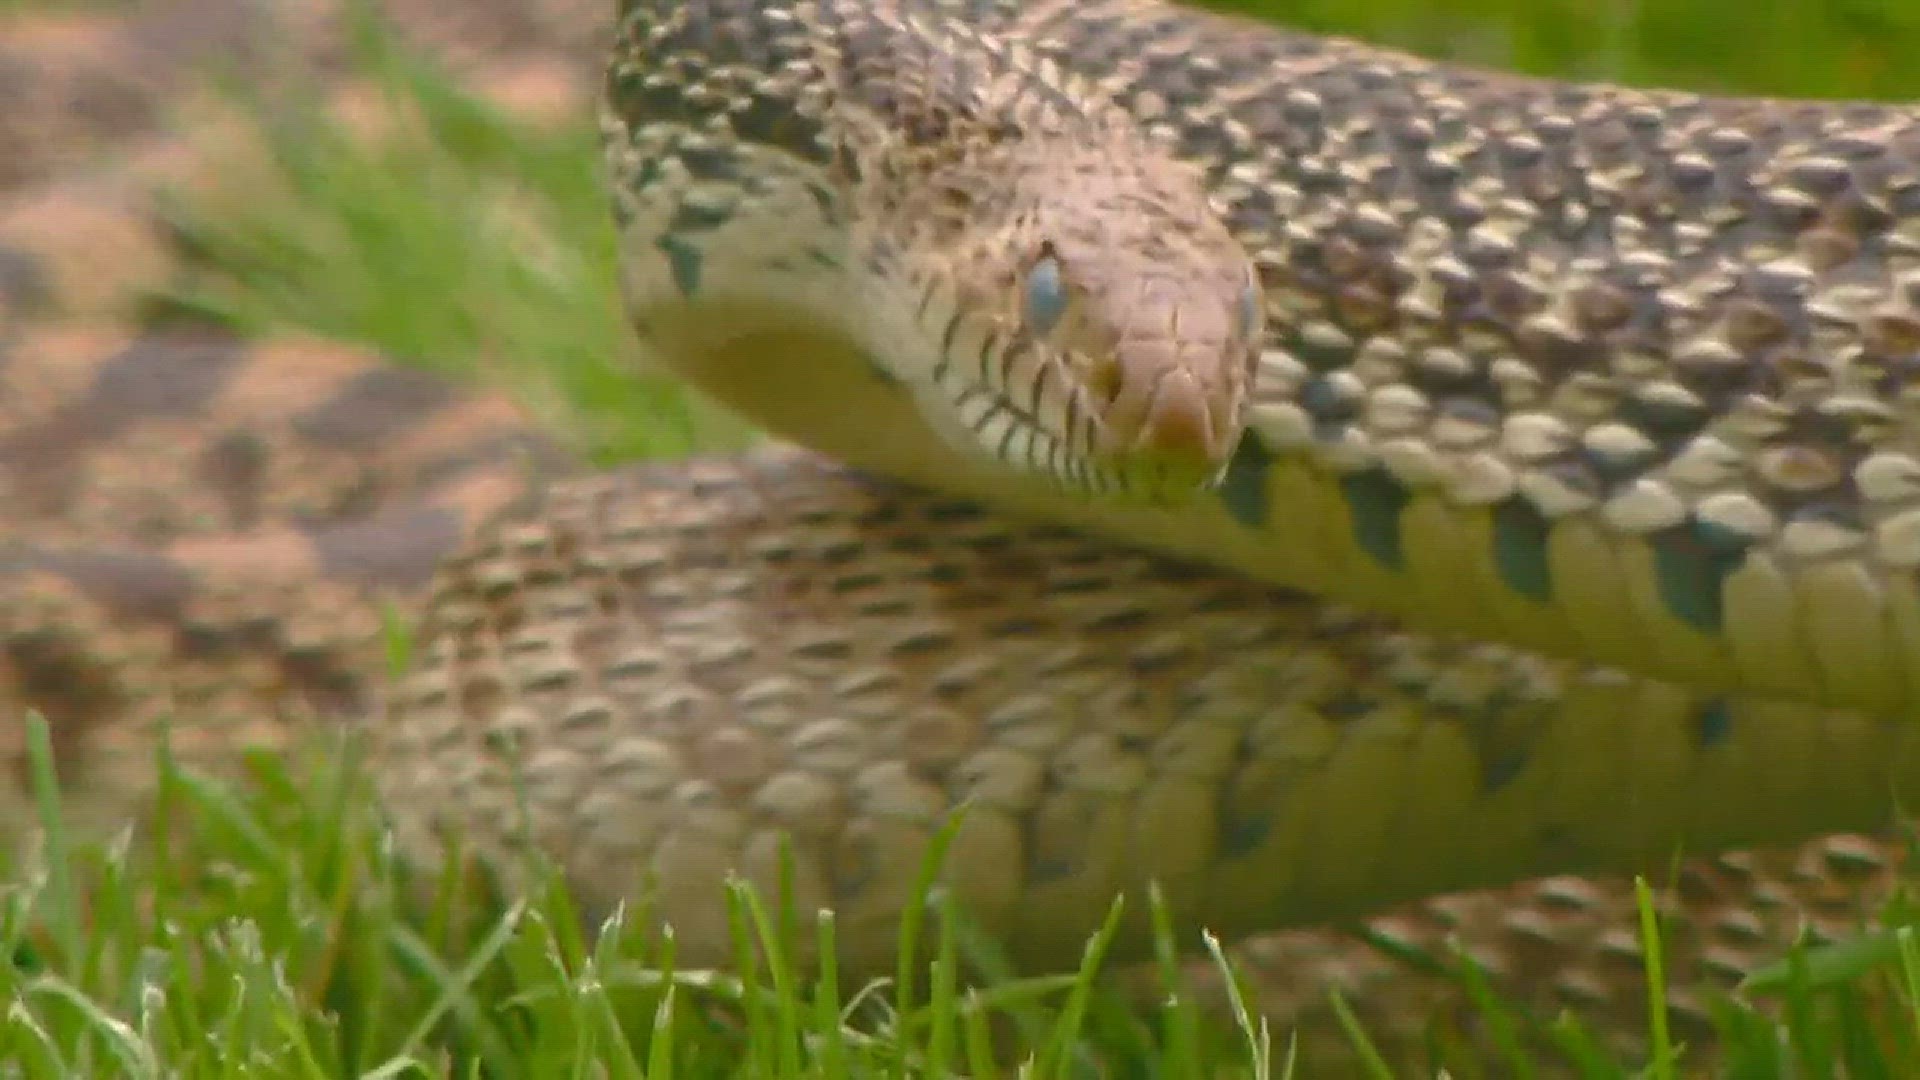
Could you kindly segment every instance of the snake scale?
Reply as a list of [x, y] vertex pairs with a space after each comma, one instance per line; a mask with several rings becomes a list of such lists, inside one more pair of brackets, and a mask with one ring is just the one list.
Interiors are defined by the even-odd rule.
[[[1360, 927], [1421, 950], [1455, 939], [1521, 1000], [1639, 1020], [1638, 948], [1622, 871], [1664, 872], [1678, 848], [1692, 854], [1664, 894], [1682, 1017], [1805, 927], [1839, 933], [1893, 889], [1901, 851], [1880, 838], [1912, 773], [1916, 428], [1905, 386], [1920, 357], [1920, 125], [1901, 107], [1705, 98], [1488, 75], [1151, 2], [629, 2], [615, 34], [602, 123], [634, 319], [656, 355], [692, 384], [807, 451], [785, 448], [588, 475], [508, 404], [328, 343], [135, 327], [125, 298], [171, 258], [146, 201], [155, 176], [178, 180], [179, 155], [153, 131], [100, 130], [52, 56], [142, 58], [151, 80], [177, 17], [21, 25], [0, 38], [0, 78], [48, 91], [47, 127], [13, 129], [0, 227], [0, 294], [7, 300], [0, 475], [8, 506], [1, 695], [48, 714], [75, 809], [108, 824], [133, 812], [162, 718], [187, 760], [213, 765], [336, 722], [364, 731], [384, 805], [406, 850], [429, 855], [450, 829], [499, 859], [528, 834], [601, 910], [645, 885], [691, 963], [727, 960], [712, 889], [729, 870], [767, 883], [780, 838], [795, 845], [801, 900], [838, 909], [851, 970], [884, 969], [913, 862], [945, 810], [969, 803], [949, 868], [955, 894], [1026, 963], [1070, 963], [1113, 894], [1159, 881], [1180, 923], [1238, 934], [1273, 1015], [1311, 1023], [1328, 985], [1346, 986], [1384, 1037], [1466, 1009], [1457, 991], [1316, 926]], [[419, 615], [414, 668], [383, 680], [377, 602], [400, 599]], [[497, 87], [500, 55], [482, 55], [471, 81]], [[471, 43], [424, 14], [429, 43]]]

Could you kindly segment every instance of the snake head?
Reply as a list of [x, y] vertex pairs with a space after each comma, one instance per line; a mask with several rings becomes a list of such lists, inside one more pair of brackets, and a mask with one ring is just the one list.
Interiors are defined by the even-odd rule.
[[1265, 324], [1260, 283], [1250, 267], [1227, 251], [1210, 258], [1186, 237], [1117, 250], [1107, 235], [1082, 241], [1042, 239], [1024, 271], [1019, 330], [1050, 363], [1061, 404], [1053, 413], [1086, 471], [1111, 477], [1113, 489], [1159, 496], [1217, 483], [1244, 428], [1243, 411]]
[[937, 342], [931, 379], [921, 379], [923, 410], [947, 412], [943, 429], [1007, 466], [1065, 488], [1102, 496], [1163, 502], [1202, 493], [1218, 483], [1244, 430], [1247, 398], [1265, 330], [1263, 292], [1251, 261], [1207, 200], [1197, 177], [1179, 163], [1137, 145], [1114, 148], [1085, 142], [1020, 152], [997, 164], [991, 178], [968, 177], [964, 189], [993, 195], [946, 197], [940, 204], [964, 224], [928, 230], [919, 247], [921, 333]]

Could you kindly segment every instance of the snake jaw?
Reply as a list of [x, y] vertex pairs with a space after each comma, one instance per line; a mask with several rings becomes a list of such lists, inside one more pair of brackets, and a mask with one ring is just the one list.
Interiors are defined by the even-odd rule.
[[1183, 341], [1162, 336], [1149, 343], [1111, 344], [1111, 334], [1094, 334], [1095, 345], [1025, 333], [1003, 321], [938, 316], [937, 304], [921, 306], [946, 328], [927, 375], [897, 372], [902, 382], [914, 388], [920, 415], [956, 448], [1056, 487], [1062, 494], [1116, 501], [1174, 502], [1210, 491], [1221, 482], [1245, 425], [1245, 406], [1257, 339]]
[[1096, 433], [1096, 449], [1101, 456], [1123, 463], [1124, 472], [1156, 472], [1176, 476], [1215, 478], [1225, 466], [1232, 443], [1230, 434], [1237, 426], [1228, 397], [1210, 393], [1190, 371], [1175, 368], [1156, 380], [1133, 380], [1106, 410]]
[[[931, 425], [958, 448], [1025, 475], [1038, 477], [1067, 495], [1128, 502], [1169, 503], [1214, 489], [1222, 480], [1244, 425], [1240, 392], [1221, 393], [1182, 370], [1169, 372], [1149, 385], [1127, 386], [1117, 397], [1099, 396], [1063, 373], [1070, 365], [1056, 359], [1042, 362], [1032, 401], [1023, 404], [991, 385], [939, 377], [920, 391], [921, 411]], [[945, 365], [941, 373], [950, 377], [955, 366]]]

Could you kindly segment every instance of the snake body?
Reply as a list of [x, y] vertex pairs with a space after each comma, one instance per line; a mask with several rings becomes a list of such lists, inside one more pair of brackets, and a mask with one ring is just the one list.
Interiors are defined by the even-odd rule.
[[[635, 308], [649, 325], [701, 305], [666, 282], [664, 246], [705, 254], [703, 293], [754, 292], [770, 312], [812, 287], [865, 323], [875, 289], [850, 297], [799, 250], [876, 230], [911, 252], [929, 209], [885, 197], [757, 133], [772, 100], [796, 117], [788, 137], [835, 142], [837, 128], [872, 124], [869, 96], [894, 109], [965, 113], [1026, 132], [1022, 98], [1066, 97], [1124, 109], [1145, 144], [1106, 172], [989, 178], [1053, 190], [1068, 212], [1032, 208], [1010, 225], [990, 206], [964, 242], [998, 251], [998, 264], [946, 239], [895, 278], [969, 277], [983, 294], [1031, 263], [1040, 242], [1065, 248], [1095, 331], [1121, 341], [1122, 366], [1160, 373], [1146, 318], [1217, 340], [1238, 288], [1211, 222], [1223, 223], [1260, 272], [1268, 334], [1249, 388], [1221, 381], [1209, 407], [1249, 428], [1214, 496], [1147, 510], [1066, 496], [1007, 459], [1033, 453], [1022, 441], [985, 469], [930, 462], [780, 388], [761, 394], [731, 381], [777, 377], [695, 339], [668, 346], [681, 365], [777, 431], [917, 481], [982, 494], [1408, 619], [1687, 683], [1883, 712], [1912, 707], [1909, 673], [1920, 653], [1913, 589], [1920, 442], [1908, 388], [1920, 329], [1914, 245], [1920, 241], [1920, 127], [1911, 108], [1699, 97], [1484, 74], [1151, 3], [887, 4], [867, 27], [868, 5], [798, 4], [767, 18], [757, 6], [634, 4], [608, 86], [616, 133], [610, 158], [628, 214]], [[896, 353], [932, 352], [981, 373], [981, 392], [1007, 413], [1049, 414], [1025, 367], [1050, 338], [1015, 308], [981, 302], [953, 329], [934, 288], [935, 334]], [[838, 193], [818, 220], [700, 166]], [[1086, 390], [1047, 432], [1093, 429], [1138, 405]], [[1163, 242], [1143, 267], [1134, 222], [1195, 237], [1185, 260]], [[791, 255], [800, 272], [764, 288], [736, 265]], [[740, 89], [731, 82], [769, 47], [786, 65]], [[1218, 213], [1193, 224], [1185, 192], [1196, 171]], [[976, 95], [982, 51], [1017, 70]], [[636, 180], [664, 159], [685, 165], [686, 186]], [[687, 130], [705, 140], [691, 165], [662, 141]], [[941, 431], [971, 418], [938, 404], [920, 411]], [[1231, 364], [1196, 349], [1196, 387]], [[923, 157], [918, 131], [894, 136], [896, 159]], [[924, 375], [905, 359], [879, 365], [912, 388]], [[807, 59], [785, 62], [781, 35], [806, 40]], [[1073, 467], [1097, 473], [1114, 459], [1092, 448]], [[797, 89], [833, 81], [821, 106]], [[854, 165], [862, 176], [918, 166]], [[1124, 318], [1098, 310], [1119, 294]], [[967, 157], [965, 132], [945, 152]]]
[[[909, 873], [944, 812], [968, 802], [947, 881], [1025, 963], [1069, 963], [1115, 893], [1162, 886], [1185, 933], [1358, 924], [1417, 950], [1457, 936], [1501, 988], [1540, 1005], [1608, 1009], [1636, 1028], [1641, 977], [1624, 869], [1664, 875], [1676, 847], [1693, 855], [1665, 895], [1682, 1012], [1812, 925], [1838, 931], [1892, 888], [1900, 849], [1844, 831], [1885, 829], [1916, 766], [1907, 714], [1903, 473], [1907, 205], [1920, 176], [1910, 110], [1716, 99], [1514, 80], [1146, 3], [736, 3], [628, 4], [617, 32], [603, 123], [634, 315], [659, 357], [709, 393], [788, 438], [915, 486], [872, 480], [791, 448], [535, 484], [570, 465], [502, 406], [331, 349], [13, 322], [0, 473], [28, 517], [8, 534], [5, 693], [48, 714], [75, 800], [109, 822], [128, 814], [163, 717], [190, 759], [224, 764], [243, 743], [282, 748], [325, 720], [365, 729], [371, 770], [406, 850], [428, 859], [455, 832], [504, 867], [530, 837], [596, 909], [648, 890], [692, 963], [730, 959], [712, 891], [730, 871], [767, 883], [780, 840], [793, 842], [801, 899], [840, 911], [849, 970], [885, 970]], [[1413, 1027], [1460, 996], [1329, 934], [1302, 928], [1247, 945], [1276, 1015], [1309, 1018], [1328, 983], [1347, 985], [1382, 1035]], [[420, 612], [414, 670], [388, 686], [379, 675], [377, 600]], [[0, 216], [0, 250], [33, 254], [45, 215]], [[72, 500], [79, 477], [138, 476], [98, 501]], [[1060, 166], [1039, 189], [965, 189]], [[979, 216], [935, 215], [929, 177]], [[1145, 943], [1135, 903], [1121, 945]], [[1102, 197], [1057, 198], [1068, 179]]]

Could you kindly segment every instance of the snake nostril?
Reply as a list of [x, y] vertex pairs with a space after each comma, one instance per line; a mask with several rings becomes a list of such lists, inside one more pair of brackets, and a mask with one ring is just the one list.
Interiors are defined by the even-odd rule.
[[1172, 456], [1210, 461], [1217, 456], [1217, 429], [1208, 398], [1196, 381], [1188, 377], [1175, 376], [1163, 380], [1153, 396], [1136, 441], [1139, 449]]
[[1123, 389], [1124, 377], [1122, 365], [1117, 357], [1107, 356], [1097, 361], [1087, 375], [1084, 384], [1090, 396], [1104, 408], [1113, 404]]

